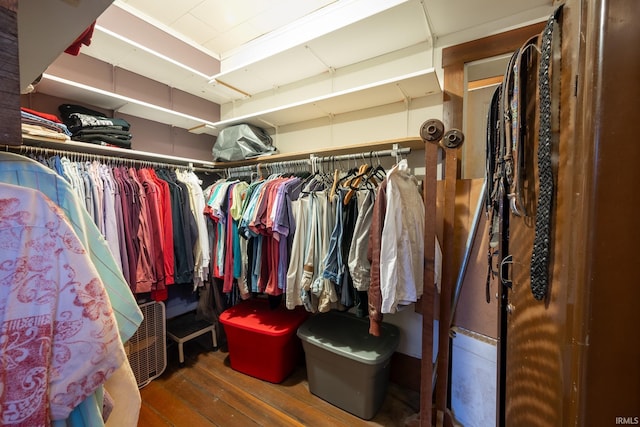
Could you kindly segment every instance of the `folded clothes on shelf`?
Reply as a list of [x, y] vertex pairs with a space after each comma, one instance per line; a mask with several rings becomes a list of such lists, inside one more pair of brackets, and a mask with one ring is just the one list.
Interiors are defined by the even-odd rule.
[[62, 119], [72, 133], [71, 140], [101, 145], [116, 146], [122, 148], [131, 148], [131, 142], [132, 136], [130, 132], [130, 125], [126, 120], [119, 118], [111, 118], [107, 117], [102, 113], [82, 106], [71, 104], [61, 104], [59, 108]]

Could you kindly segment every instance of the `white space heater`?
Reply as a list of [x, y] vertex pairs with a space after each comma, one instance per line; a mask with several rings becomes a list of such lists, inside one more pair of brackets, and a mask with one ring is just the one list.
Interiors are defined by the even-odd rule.
[[139, 328], [129, 341], [124, 345], [127, 356], [139, 388], [146, 386], [152, 380], [160, 376], [167, 366], [165, 307], [163, 303], [154, 301], [143, 304], [139, 306], [143, 314], [144, 318]]

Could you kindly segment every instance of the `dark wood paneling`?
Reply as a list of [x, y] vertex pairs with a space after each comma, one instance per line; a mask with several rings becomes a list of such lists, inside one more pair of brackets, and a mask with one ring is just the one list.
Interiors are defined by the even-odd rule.
[[20, 83], [17, 28], [17, 1], [3, 1], [0, 5], [0, 144], [18, 145], [21, 143], [20, 106]]
[[[574, 202], [571, 196], [573, 186], [575, 151], [571, 145], [573, 130], [568, 120], [561, 129], [555, 126], [552, 138], [552, 145], [556, 196], [553, 201], [552, 230], [551, 236], [552, 242], [548, 295], [545, 301], [537, 301], [531, 293], [530, 265], [535, 231], [535, 210], [538, 192], [537, 183], [538, 178], [537, 161], [538, 139], [536, 117], [538, 107], [537, 96], [527, 96], [526, 117], [528, 123], [532, 124], [524, 135], [524, 147], [525, 166], [523, 170], [525, 187], [524, 198], [527, 202], [528, 217], [521, 217], [511, 214], [509, 218], [509, 254], [513, 256], [511, 267], [512, 286], [508, 293], [509, 314], [504, 314], [507, 318], [506, 351], [506, 383], [504, 411], [506, 426], [515, 425], [541, 426], [556, 425], [575, 425], [566, 419], [565, 401], [571, 361], [569, 357], [573, 321], [566, 315], [570, 296], [576, 292], [576, 283], [563, 280], [573, 256], [573, 252], [560, 250], [561, 246], [567, 243], [571, 236], [571, 222], [579, 219], [568, 215]], [[575, 74], [575, 62], [570, 55], [562, 58], [562, 73], [557, 67], [551, 79], [557, 83], [563, 82], [560, 90], [554, 89], [551, 96], [557, 99], [563, 94], [560, 106], [563, 119], [567, 120], [575, 111], [575, 99], [568, 96], [570, 91], [565, 88], [564, 74]], [[570, 39], [568, 35], [574, 18], [567, 6], [563, 18], [562, 34], [566, 45]], [[538, 68], [533, 68], [528, 87], [528, 93], [534, 94], [537, 86], [536, 72]]]
[[640, 66], [640, 52], [634, 47], [640, 45], [640, 28], [637, 24], [637, 17], [640, 13], [640, 3], [634, 0], [605, 1], [595, 0], [586, 4], [587, 18], [585, 25], [585, 63], [584, 82], [579, 88], [586, 99], [578, 117], [578, 127], [584, 132], [577, 139], [586, 144], [586, 172], [591, 178], [586, 188], [586, 208], [589, 212], [586, 223], [584, 238], [586, 245], [586, 291], [588, 296], [584, 318], [588, 323], [588, 342], [584, 341], [585, 361], [580, 409], [580, 424], [587, 426], [613, 425], [618, 417], [629, 418], [637, 424], [640, 416], [640, 343], [637, 332], [640, 322], [638, 274], [638, 258], [640, 193], [634, 189], [640, 181], [640, 146], [637, 142], [640, 113], [636, 101], [640, 95], [640, 82], [637, 77]]
[[[635, 303], [640, 299], [640, 288], [632, 285], [637, 282], [637, 243], [640, 239], [636, 213], [640, 205], [640, 193], [629, 191], [633, 183], [640, 182], [640, 171], [637, 165], [640, 154], [635, 127], [640, 115], [633, 102], [640, 94], [636, 72], [640, 64], [640, 55], [626, 48], [640, 43], [640, 30], [631, 18], [640, 11], [638, 3], [630, 0], [614, 2], [602, 1], [586, 2], [566, 1], [563, 12], [562, 70], [559, 81], [560, 124], [554, 144], [556, 195], [554, 202], [550, 295], [547, 301], [534, 301], [530, 291], [529, 267], [533, 235], [533, 218], [511, 217], [510, 245], [513, 256], [513, 288], [508, 297], [513, 309], [509, 317], [507, 367], [506, 424], [539, 426], [558, 425], [600, 426], [633, 423], [640, 414], [640, 343], [635, 337], [640, 315]], [[535, 182], [536, 168], [533, 164], [526, 168], [532, 171], [531, 182]], [[529, 187], [531, 198], [535, 200], [536, 187]], [[535, 158], [535, 139], [530, 156]]]
[[394, 383], [420, 393], [420, 383], [421, 359], [416, 358], [402, 353], [395, 352], [392, 357], [391, 362], [390, 380]]
[[462, 64], [473, 61], [500, 55], [514, 51], [522, 45], [530, 36], [541, 32], [544, 27], [544, 22], [519, 28], [506, 32], [471, 41], [444, 49], [442, 55], [442, 64], [443, 68], [458, 64]]
[[[477, 60], [488, 58], [513, 52], [532, 36], [541, 32], [544, 26], [542, 22], [455, 46], [443, 49], [443, 66], [445, 74], [444, 84], [443, 115], [446, 128], [462, 128], [463, 118], [464, 70], [465, 63]], [[471, 304], [475, 309], [480, 304], [485, 304], [483, 308], [486, 310], [486, 317], [490, 319], [495, 316], [495, 311], [492, 307], [480, 301], [464, 301], [459, 305], [458, 310], [463, 311], [471, 310], [467, 305]], [[503, 410], [500, 398], [498, 398], [498, 419], [503, 419]], [[459, 263], [452, 265], [453, 272], [459, 269]], [[506, 337], [499, 339], [499, 346], [506, 341]], [[459, 164], [458, 156], [456, 152], [456, 164]], [[498, 357], [499, 364], [505, 362]], [[499, 385], [498, 394], [503, 393]], [[506, 425], [527, 425], [515, 423]]]

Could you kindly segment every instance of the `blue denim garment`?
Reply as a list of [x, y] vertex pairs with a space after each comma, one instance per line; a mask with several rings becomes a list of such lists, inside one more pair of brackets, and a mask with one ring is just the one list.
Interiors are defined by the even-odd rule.
[[323, 263], [324, 270], [323, 271], [322, 276], [327, 279], [338, 285], [342, 284], [342, 276], [344, 272], [344, 266], [342, 262], [342, 247], [343, 225], [343, 204], [342, 202], [345, 192], [338, 188], [338, 194], [332, 197], [336, 199], [335, 224], [331, 236], [329, 245], [329, 249]]

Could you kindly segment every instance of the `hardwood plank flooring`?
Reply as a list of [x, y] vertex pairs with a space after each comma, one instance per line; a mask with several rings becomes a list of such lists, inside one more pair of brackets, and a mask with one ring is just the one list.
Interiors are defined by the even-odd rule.
[[391, 383], [382, 407], [372, 420], [365, 421], [337, 407], [310, 393], [308, 385], [305, 366], [303, 361], [297, 366], [292, 374], [280, 384], [273, 384], [233, 370], [230, 366], [228, 353], [225, 348], [213, 350], [209, 341], [198, 339], [185, 343], [185, 363], [180, 367], [175, 344], [167, 348], [168, 366], [163, 374], [141, 389], [142, 403], [138, 426], [143, 427], [151, 426], [196, 427], [218, 426], [222, 427], [275, 426], [404, 426], [406, 421], [419, 412], [419, 393]]

